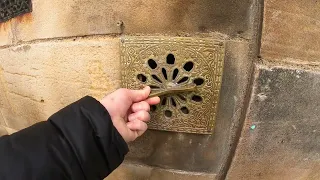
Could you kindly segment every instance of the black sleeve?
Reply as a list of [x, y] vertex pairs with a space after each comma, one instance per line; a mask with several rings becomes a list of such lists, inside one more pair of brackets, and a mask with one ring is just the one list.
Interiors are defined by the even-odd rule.
[[48, 121], [38, 123], [30, 127], [8, 136], [4, 136], [0, 138], [0, 179], [3, 180], [102, 180], [116, 168], [121, 164], [128, 151], [128, 147], [126, 143], [113, 125], [110, 117], [107, 111], [98, 101], [88, 96], [66, 107], [50, 117]]

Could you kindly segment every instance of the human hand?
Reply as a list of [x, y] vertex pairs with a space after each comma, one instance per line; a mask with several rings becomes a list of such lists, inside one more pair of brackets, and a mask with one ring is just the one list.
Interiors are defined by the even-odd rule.
[[150, 115], [149, 113], [150, 109], [150, 105], [154, 105], [160, 102], [160, 97], [147, 98], [152, 90], [148, 86], [141, 90], [119, 89], [110, 94], [103, 98], [100, 102], [108, 111], [111, 117], [113, 124], [123, 138], [127, 143], [133, 141], [140, 136], [147, 130], [147, 126], [146, 122], [150, 121]]

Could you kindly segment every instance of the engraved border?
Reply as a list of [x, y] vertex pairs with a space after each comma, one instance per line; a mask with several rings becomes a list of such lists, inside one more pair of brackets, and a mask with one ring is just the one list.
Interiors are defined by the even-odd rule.
[[[203, 119], [200, 121], [205, 122], [206, 126], [199, 127], [193, 128], [187, 125], [186, 127], [179, 127], [175, 126], [171, 127], [166, 126], [155, 123], [149, 123], [149, 128], [154, 129], [167, 131], [182, 132], [190, 133], [207, 134], [212, 134], [214, 128], [216, 117], [222, 81], [222, 77], [224, 64], [225, 48], [225, 42], [219, 41], [209, 38], [173, 37], [151, 36], [127, 36], [120, 38], [121, 60], [121, 86], [125, 88], [138, 88], [138, 84], [131, 81], [136, 76], [130, 72], [130, 68], [139, 67], [144, 68], [141, 64], [142, 60], [136, 60], [137, 53], [136, 51], [153, 46], [171, 44], [169, 45], [194, 48], [207, 49], [212, 52], [211, 56], [218, 56], [218, 58], [210, 57], [210, 59], [205, 62], [199, 63], [202, 65], [208, 65], [208, 67], [215, 66], [214, 70], [211, 69], [212, 74], [206, 74], [214, 81], [210, 82], [212, 86], [210, 95], [213, 101], [213, 102], [205, 104], [210, 106], [205, 108], [206, 110], [210, 110], [207, 120]], [[206, 117], [206, 115], [203, 115], [202, 111], [202, 117]], [[171, 124], [168, 121], [167, 124]], [[160, 118], [159, 116], [155, 118]], [[138, 63], [139, 65], [135, 64]]]

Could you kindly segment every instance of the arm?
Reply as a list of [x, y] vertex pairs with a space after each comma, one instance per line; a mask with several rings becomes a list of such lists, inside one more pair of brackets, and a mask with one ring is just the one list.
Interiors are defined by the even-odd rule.
[[[39, 179], [54, 180], [74, 179], [75, 180], [102, 180], [123, 162], [124, 156], [128, 153], [128, 148], [126, 142], [132, 141], [144, 132], [144, 123], [147, 119], [138, 114], [144, 114], [140, 106], [151, 100], [141, 101], [147, 97], [140, 98], [137, 102], [129, 95], [123, 95], [124, 91], [129, 94], [135, 91], [129, 90], [121, 90], [119, 98], [119, 90], [107, 96], [100, 102], [91, 97], [85, 97], [78, 101], [66, 107], [50, 117], [48, 121], [38, 123], [30, 127], [9, 136], [4, 136], [0, 138], [0, 179], [9, 180]], [[126, 108], [126, 113], [122, 115], [121, 110], [122, 107]], [[121, 98], [127, 96], [126, 100]], [[116, 107], [120, 103], [121, 107]]]

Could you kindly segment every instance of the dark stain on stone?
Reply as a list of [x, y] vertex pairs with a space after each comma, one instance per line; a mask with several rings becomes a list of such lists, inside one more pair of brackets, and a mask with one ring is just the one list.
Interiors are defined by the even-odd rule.
[[30, 50], [31, 48], [31, 46], [29, 45], [26, 45], [22, 46], [23, 50], [26, 52]]
[[32, 22], [33, 19], [31, 11], [30, 13], [28, 13], [18, 16], [15, 18], [18, 23], [28, 23]]
[[20, 46], [14, 49], [11, 49], [12, 51], [17, 52], [26, 52], [30, 50], [31, 48], [31, 46], [29, 45], [23, 45], [21, 46]]
[[8, 30], [10, 26], [11, 22], [11, 20], [8, 21], [0, 23], [0, 32], [3, 32]]
[[198, 30], [201, 32], [206, 32], [207, 31], [207, 27], [203, 25], [202, 25], [198, 27]]
[[[70, 25], [65, 27], [67, 31], [73, 31], [75, 26], [84, 26], [89, 33], [104, 33], [145, 34], [161, 33], [170, 34], [190, 34], [198, 32], [220, 32], [234, 37], [238, 36], [237, 32], [242, 32], [248, 39], [251, 34], [247, 34], [249, 28], [249, 14], [252, 4], [252, 0], [245, 0], [241, 1], [235, 0], [204, 0], [200, 1], [192, 0], [176, 0], [163, 2], [155, 1], [148, 2], [139, 0], [131, 1], [126, 0], [109, 2], [105, 1], [93, 2], [76, 0], [69, 17]], [[117, 23], [121, 19], [125, 24], [125, 28], [121, 28]], [[84, 21], [89, 21], [88, 25], [81, 25], [80, 19]], [[87, 19], [87, 17], [94, 17], [98, 15], [102, 17], [97, 20], [94, 18]], [[99, 12], [106, 12], [104, 13], [97, 13]]]

